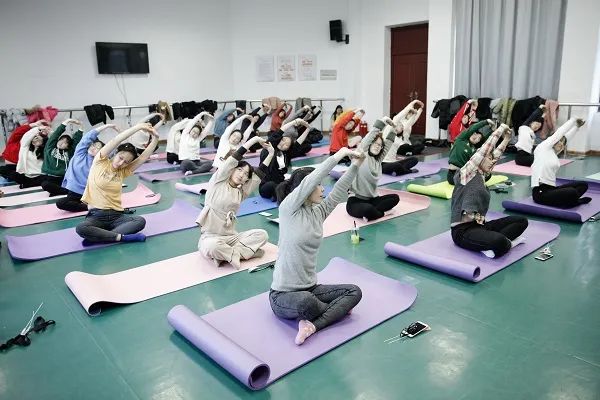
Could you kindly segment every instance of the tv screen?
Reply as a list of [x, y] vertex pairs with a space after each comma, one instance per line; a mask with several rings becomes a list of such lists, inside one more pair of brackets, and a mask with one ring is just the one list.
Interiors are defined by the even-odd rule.
[[143, 43], [120, 43], [96, 42], [96, 49], [98, 68], [99, 74], [149, 74], [148, 51], [147, 44]]

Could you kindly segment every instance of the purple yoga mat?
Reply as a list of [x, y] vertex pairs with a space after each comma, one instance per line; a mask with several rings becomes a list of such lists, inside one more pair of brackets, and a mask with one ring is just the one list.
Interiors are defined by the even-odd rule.
[[[27, 236], [6, 236], [9, 252], [13, 259], [30, 261], [43, 259], [61, 255], [113, 245], [121, 243], [106, 243], [87, 246], [82, 246], [82, 238], [78, 236], [74, 228]], [[195, 220], [201, 210], [184, 201], [176, 200], [168, 210], [142, 215], [146, 220], [146, 226], [142, 232], [148, 237], [170, 232], [196, 227]]]
[[[527, 241], [515, 247], [502, 257], [491, 259], [479, 252], [470, 251], [456, 246], [451, 237], [450, 230], [408, 246], [404, 246], [391, 242], [387, 242], [384, 247], [385, 253], [390, 256], [469, 281], [478, 282], [505, 268], [536, 250], [557, 237], [561, 228], [555, 224], [529, 220], [529, 226], [523, 234]], [[499, 213], [491, 212], [487, 216], [488, 220], [499, 218], [505, 216]]]
[[[417, 178], [431, 175], [436, 174], [440, 171], [440, 167], [436, 165], [431, 165], [428, 163], [418, 163], [415, 167], [418, 171], [418, 172], [397, 176], [382, 174], [378, 182], [378, 186], [384, 185], [397, 182], [400, 182]], [[345, 172], [346, 168], [339, 168], [331, 171], [329, 175], [335, 179], [339, 179], [342, 175]]]
[[[510, 200], [503, 200], [502, 205], [505, 209], [513, 211], [559, 219], [582, 223], [589, 219], [600, 212], [600, 182], [585, 181], [588, 185], [588, 190], [584, 196], [591, 197], [592, 201], [590, 203], [567, 209], [563, 209], [539, 204], [535, 203], [531, 196], [521, 200], [516, 201]], [[556, 185], [562, 185], [573, 181], [560, 178], [556, 180]]]
[[180, 168], [179, 167], [178, 165], [171, 164], [166, 161], [153, 161], [149, 162], [146, 162], [136, 169], [135, 172], [137, 174], [145, 172], [153, 171], [157, 170], [166, 169]]
[[283, 376], [405, 310], [413, 304], [418, 293], [415, 287], [377, 274], [341, 258], [333, 258], [324, 270], [317, 275], [320, 284], [350, 283], [358, 285], [362, 292], [362, 300], [347, 317], [313, 335], [301, 346], [295, 346], [294, 341], [297, 330], [297, 322], [278, 319], [271, 310], [267, 292], [202, 316], [197, 315], [183, 305], [174, 306], [168, 314], [169, 323], [186, 339], [250, 389], [260, 390]]

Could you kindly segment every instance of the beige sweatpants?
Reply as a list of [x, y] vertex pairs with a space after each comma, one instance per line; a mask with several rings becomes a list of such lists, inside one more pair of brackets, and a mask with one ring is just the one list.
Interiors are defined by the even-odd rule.
[[245, 260], [249, 259], [255, 254], [258, 249], [267, 243], [268, 239], [268, 235], [266, 231], [261, 229], [254, 229], [238, 233], [234, 235], [222, 236], [201, 234], [198, 245], [199, 249], [204, 256], [220, 261], [228, 262], [232, 260], [232, 256], [235, 250], [240, 254], [240, 259]]

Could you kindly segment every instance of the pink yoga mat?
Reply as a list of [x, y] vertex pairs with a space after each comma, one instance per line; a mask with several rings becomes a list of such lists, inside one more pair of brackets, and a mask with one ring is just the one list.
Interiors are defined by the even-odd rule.
[[[524, 176], [531, 176], [532, 172], [531, 167], [521, 166], [516, 164], [514, 160], [496, 165], [493, 170], [494, 173], [508, 174]], [[560, 159], [561, 166], [571, 163], [574, 160], [564, 159]]]
[[[55, 204], [42, 205], [8, 210], [0, 209], [0, 226], [5, 227], [15, 227], [66, 219], [86, 215], [87, 211], [75, 213], [58, 209]], [[154, 193], [154, 192], [142, 184], [139, 184], [132, 192], [123, 193], [122, 198], [122, 203], [124, 208], [133, 208], [158, 203], [162, 195]]]
[[40, 191], [42, 190], [41, 186], [37, 186], [20, 189], [18, 185], [10, 185], [8, 186], [0, 187], [0, 190], [6, 195], [15, 195], [36, 191]]
[[[167, 318], [172, 327], [193, 346], [216, 362], [225, 371], [250, 389], [259, 390], [315, 359], [408, 309], [416, 301], [417, 291], [415, 287], [378, 274], [341, 258], [333, 258], [318, 276], [319, 284], [357, 284], [362, 292], [362, 299], [347, 317], [313, 335], [301, 347], [294, 344], [297, 328], [297, 321], [279, 319], [273, 313], [269, 304], [268, 293], [264, 293], [205, 315], [199, 316], [183, 305], [176, 306], [170, 310]], [[343, 368], [336, 364], [333, 368]], [[216, 380], [221, 381], [220, 375]]]
[[41, 192], [36, 192], [19, 195], [11, 196], [4, 197], [0, 198], [0, 207], [7, 207], [23, 205], [27, 205], [33, 203], [44, 201], [52, 200], [56, 200], [67, 196], [62, 195], [50, 197], [49, 193], [45, 191], [39, 191]]
[[431, 203], [431, 199], [427, 196], [420, 195], [402, 191], [378, 188], [378, 195], [396, 194], [400, 196], [400, 201], [398, 205], [391, 210], [383, 217], [379, 219], [367, 222], [362, 219], [357, 219], [350, 216], [346, 210], [346, 203], [340, 203], [325, 221], [323, 227], [323, 236], [326, 237], [349, 231], [353, 229], [355, 222], [357, 227], [363, 227], [385, 221], [407, 214], [425, 209], [429, 207]]
[[65, 277], [65, 282], [71, 291], [89, 315], [99, 315], [104, 304], [132, 304], [177, 291], [238, 272], [258, 267], [275, 261], [277, 257], [277, 246], [268, 243], [261, 248], [266, 252], [263, 257], [242, 261], [240, 271], [228, 264], [217, 266], [198, 251], [169, 259], [107, 275], [98, 275], [77, 271], [70, 272]]
[[209, 187], [210, 187], [210, 183], [209, 182], [205, 182], [198, 184], [189, 185], [178, 182], [176, 183], [175, 184], [175, 189], [180, 191], [187, 192], [199, 195], [200, 194], [204, 194]]

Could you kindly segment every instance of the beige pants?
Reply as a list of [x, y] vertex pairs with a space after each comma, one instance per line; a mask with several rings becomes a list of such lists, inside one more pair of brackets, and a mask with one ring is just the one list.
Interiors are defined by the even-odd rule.
[[201, 235], [198, 245], [199, 249], [204, 256], [220, 261], [228, 262], [232, 260], [232, 256], [234, 252], [240, 253], [240, 259], [245, 260], [250, 259], [256, 252], [260, 248], [266, 244], [268, 240], [268, 235], [266, 231], [261, 229], [253, 229], [247, 231], [241, 232], [234, 235], [223, 236], [213, 235]]

